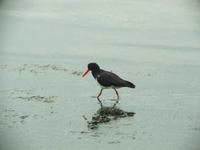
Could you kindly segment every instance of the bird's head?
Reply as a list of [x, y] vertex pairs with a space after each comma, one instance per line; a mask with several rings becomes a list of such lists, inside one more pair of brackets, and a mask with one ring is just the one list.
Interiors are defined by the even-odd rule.
[[86, 70], [82, 76], [82, 77], [86, 76], [86, 74], [90, 71], [94, 72], [98, 72], [100, 70], [100, 66], [99, 68], [98, 64], [94, 63], [89, 63], [88, 65], [88, 69]]

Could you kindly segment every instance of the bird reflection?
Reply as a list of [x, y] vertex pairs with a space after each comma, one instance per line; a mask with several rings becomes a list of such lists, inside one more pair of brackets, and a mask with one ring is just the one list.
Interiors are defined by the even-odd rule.
[[89, 130], [90, 129], [97, 129], [99, 126], [99, 124], [104, 123], [111, 122], [109, 121], [115, 120], [121, 118], [127, 117], [131, 117], [135, 115], [135, 113], [133, 112], [128, 112], [121, 109], [117, 107], [116, 106], [118, 102], [117, 98], [116, 101], [112, 106], [104, 106], [100, 99], [98, 98], [96, 99], [99, 101], [100, 107], [92, 116], [92, 120], [90, 122], [84, 115], [83, 117], [87, 122]]

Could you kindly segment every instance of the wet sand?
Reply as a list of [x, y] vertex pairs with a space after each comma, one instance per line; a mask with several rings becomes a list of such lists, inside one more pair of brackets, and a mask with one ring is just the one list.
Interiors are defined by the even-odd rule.
[[[153, 150], [157, 149], [166, 150], [200, 150], [200, 128], [200, 93], [200, 70], [200, 47], [199, 43], [200, 38], [198, 2], [185, 0], [179, 1], [162, 1], [153, 0], [153, 2], [141, 1], [108, 1], [92, 2], [88, 0], [84, 2], [62, 1], [22, 1], [18, 4], [12, 1], [5, 2], [0, 12], [0, 17], [4, 22], [0, 27], [0, 82], [0, 150], [34, 150], [38, 149], [49, 150], [64, 150], [68, 149], [73, 150], [80, 149], [87, 150], [94, 149], [98, 150], [102, 149]], [[136, 85], [136, 89], [119, 88], [120, 101], [117, 107], [127, 112], [135, 112], [135, 116], [116, 119], [99, 125], [98, 129], [91, 130], [83, 116], [90, 120], [100, 107], [95, 97], [100, 89], [91, 75], [84, 79], [80, 76], [86, 67], [87, 62], [95, 61], [106, 70], [110, 70], [131, 81]], [[106, 107], [113, 106], [115, 93], [111, 90], [104, 90], [101, 100]]]

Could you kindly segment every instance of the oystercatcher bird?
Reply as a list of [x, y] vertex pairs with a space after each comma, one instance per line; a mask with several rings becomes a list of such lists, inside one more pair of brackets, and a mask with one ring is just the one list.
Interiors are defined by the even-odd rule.
[[99, 83], [101, 87], [100, 93], [98, 94], [97, 98], [100, 102], [99, 98], [102, 93], [103, 90], [106, 89], [110, 88], [115, 90], [117, 97], [117, 102], [119, 99], [119, 95], [117, 90], [116, 89], [123, 87], [135, 88], [135, 85], [132, 83], [123, 79], [122, 79], [117, 75], [112, 72], [106, 71], [102, 69], [101, 70], [97, 63], [89, 63], [88, 65], [88, 69], [86, 70], [82, 76], [82, 77], [86, 76], [86, 74], [90, 71], [91, 71], [94, 78]]

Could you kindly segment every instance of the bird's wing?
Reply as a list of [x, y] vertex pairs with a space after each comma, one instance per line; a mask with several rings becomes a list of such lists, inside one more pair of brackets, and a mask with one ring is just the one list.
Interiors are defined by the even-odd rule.
[[97, 77], [97, 81], [102, 85], [106, 87], [112, 86], [121, 87], [125, 86], [126, 85], [126, 81], [122, 79], [118, 76], [115, 74], [111, 72], [105, 71], [104, 71], [100, 73], [98, 78], [98, 75]]

